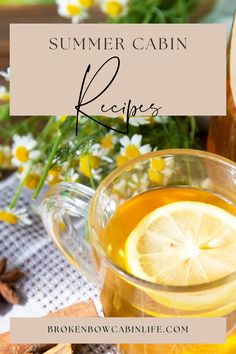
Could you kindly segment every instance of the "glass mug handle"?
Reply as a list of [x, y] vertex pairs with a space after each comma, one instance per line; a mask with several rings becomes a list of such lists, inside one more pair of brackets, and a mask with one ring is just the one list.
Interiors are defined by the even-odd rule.
[[95, 272], [93, 266], [89, 242], [88, 227], [87, 228], [89, 205], [95, 191], [88, 187], [77, 183], [62, 182], [50, 188], [44, 197], [39, 207], [42, 220], [47, 231], [59, 249], [67, 259], [79, 268], [82, 273], [91, 281], [97, 281]]

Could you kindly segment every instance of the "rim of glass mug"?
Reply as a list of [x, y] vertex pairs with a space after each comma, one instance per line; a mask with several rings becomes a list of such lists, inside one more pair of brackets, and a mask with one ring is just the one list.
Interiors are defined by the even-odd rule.
[[150, 282], [137, 277], [129, 273], [117, 265], [108, 257], [100, 244], [93, 226], [94, 222], [93, 216], [94, 217], [99, 195], [119, 176], [121, 172], [123, 172], [140, 162], [155, 157], [170, 157], [178, 155], [185, 155], [206, 158], [209, 160], [215, 161], [227, 167], [233, 168], [236, 172], [236, 163], [219, 155], [200, 150], [188, 149], [166, 149], [152, 152], [142, 155], [127, 162], [110, 173], [101, 183], [96, 190], [91, 202], [88, 215], [88, 226], [92, 241], [98, 253], [103, 260], [111, 268], [118, 274], [132, 283], [135, 283], [140, 286], [154, 290], [169, 292], [194, 292], [208, 290], [221, 286], [234, 280], [236, 280], [236, 271], [220, 279], [206, 283], [197, 285], [177, 286], [168, 286]]

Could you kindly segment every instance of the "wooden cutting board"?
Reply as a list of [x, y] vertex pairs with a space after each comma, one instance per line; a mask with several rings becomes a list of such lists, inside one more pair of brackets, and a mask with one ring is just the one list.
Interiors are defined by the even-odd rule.
[[[97, 317], [97, 314], [95, 306], [92, 300], [91, 299], [86, 302], [81, 302], [65, 308], [53, 313], [51, 313], [46, 317]], [[10, 332], [6, 332], [8, 333], [0, 334], [0, 354], [19, 354], [24, 353], [26, 345], [20, 345], [10, 344], [9, 342], [10, 336]]]

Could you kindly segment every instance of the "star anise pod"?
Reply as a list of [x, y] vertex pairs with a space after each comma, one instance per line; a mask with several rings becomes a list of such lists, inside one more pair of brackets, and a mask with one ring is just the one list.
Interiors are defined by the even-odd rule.
[[20, 302], [20, 298], [14, 287], [14, 283], [21, 279], [24, 275], [18, 268], [14, 268], [8, 271], [6, 270], [7, 264], [7, 260], [6, 258], [2, 258], [1, 260], [0, 258], [0, 295], [7, 303], [12, 304], [19, 304]]

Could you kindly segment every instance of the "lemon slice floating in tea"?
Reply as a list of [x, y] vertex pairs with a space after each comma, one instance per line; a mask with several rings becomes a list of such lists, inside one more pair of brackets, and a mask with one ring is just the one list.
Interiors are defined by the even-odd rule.
[[218, 207], [209, 204], [198, 202], [175, 202], [159, 208], [145, 216], [129, 236], [126, 242], [125, 249], [125, 260], [128, 271], [139, 278], [164, 285], [179, 286], [194, 285], [206, 283], [222, 278], [236, 271], [236, 217]]
[[[125, 245], [125, 259], [126, 269], [133, 275], [153, 283], [172, 286], [188, 286], [204, 284], [220, 279], [236, 271], [236, 217], [222, 209], [212, 205], [200, 202], [175, 202], [156, 209], [144, 217], [130, 234]], [[232, 302], [236, 306], [235, 294], [236, 288], [236, 280], [230, 284], [206, 291], [195, 293], [184, 294], [167, 292], [147, 292], [152, 298], [166, 306], [189, 311], [193, 309], [204, 311], [211, 315], [222, 315], [232, 309]]]

